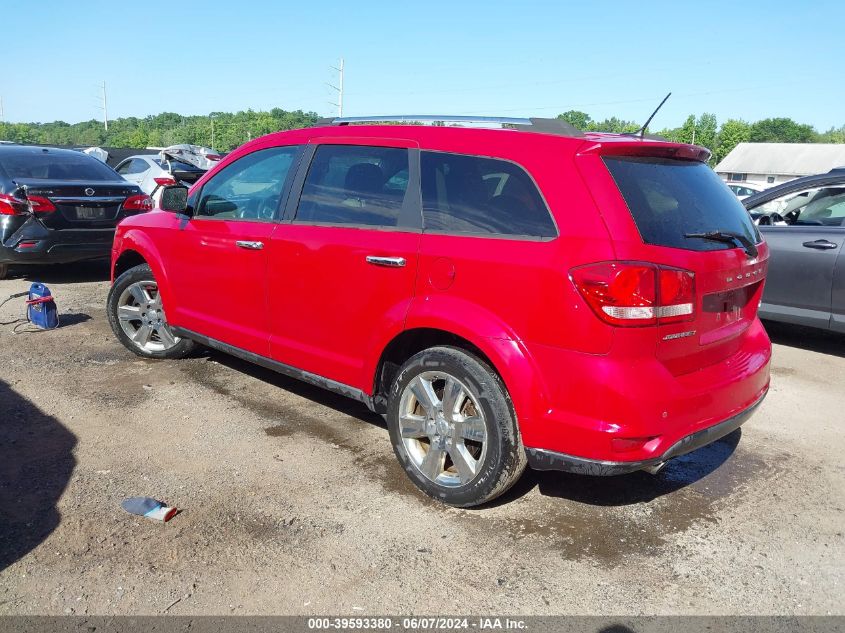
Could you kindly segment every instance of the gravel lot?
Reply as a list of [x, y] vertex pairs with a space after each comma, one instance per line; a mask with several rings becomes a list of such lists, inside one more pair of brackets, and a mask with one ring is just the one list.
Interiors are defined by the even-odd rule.
[[[53, 332], [12, 334], [13, 325], [0, 325], [0, 614], [413, 614], [427, 613], [594, 614], [841, 614], [843, 604], [845, 504], [844, 484], [845, 337], [771, 325], [775, 349], [772, 390], [757, 415], [736, 434], [670, 464], [657, 477], [641, 473], [608, 479], [530, 472], [509, 495], [480, 510], [453, 510], [430, 501], [409, 484], [393, 456], [383, 421], [360, 405], [214, 352], [183, 361], [150, 362], [138, 359], [115, 341], [104, 316], [107, 268], [99, 263], [21, 272], [0, 283], [0, 297], [26, 289], [33, 278], [47, 282], [57, 298], [65, 326]], [[127, 515], [120, 507], [121, 499], [136, 495], [156, 496], [183, 510], [166, 525]], [[20, 299], [0, 309], [3, 323], [22, 313]]]

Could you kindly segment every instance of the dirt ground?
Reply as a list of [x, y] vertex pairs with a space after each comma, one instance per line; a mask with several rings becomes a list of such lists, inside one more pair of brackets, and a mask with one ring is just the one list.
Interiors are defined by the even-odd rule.
[[[53, 332], [13, 334], [13, 325], [0, 325], [0, 614], [398, 614], [842, 614], [845, 595], [844, 513], [845, 337], [779, 326], [770, 328], [775, 346], [772, 391], [760, 410], [738, 433], [672, 463], [656, 476], [638, 473], [613, 479], [529, 472], [510, 494], [482, 510], [454, 510], [430, 501], [409, 484], [393, 456], [383, 421], [360, 405], [212, 351], [184, 361], [151, 362], [139, 359], [116, 343], [104, 315], [107, 266], [90, 264], [21, 272], [0, 283], [0, 297], [26, 289], [33, 278], [47, 282], [57, 298], [65, 325]], [[119, 506], [124, 497], [152, 495], [182, 509], [167, 525], [128, 515]], [[0, 309], [3, 323], [23, 313], [19, 299]]]

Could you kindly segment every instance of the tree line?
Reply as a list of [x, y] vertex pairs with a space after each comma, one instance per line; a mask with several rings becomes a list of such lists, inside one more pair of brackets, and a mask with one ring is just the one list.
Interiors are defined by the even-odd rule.
[[[689, 115], [681, 127], [658, 130], [650, 129], [649, 132], [675, 142], [694, 143], [710, 149], [712, 153], [711, 164], [715, 164], [727, 155], [739, 142], [822, 143], [845, 143], [845, 125], [819, 133], [813, 126], [796, 122], [790, 118], [769, 118], [753, 122], [748, 122], [738, 119], [729, 119], [719, 125], [715, 114], [705, 113], [699, 116]], [[600, 121], [593, 120], [588, 113], [572, 110], [561, 114], [557, 117], [584, 131], [600, 131], [620, 133], [637, 131], [642, 123], [628, 121], [613, 117]]]
[[310, 126], [320, 117], [314, 112], [291, 111], [275, 108], [268, 111], [214, 112], [204, 116], [184, 116], [174, 113], [164, 113], [143, 118], [129, 117], [109, 120], [107, 131], [102, 121], [93, 120], [72, 124], [60, 121], [45, 123], [0, 123], [0, 139], [15, 142], [54, 145], [117, 147], [163, 147], [175, 144], [190, 143], [212, 148], [224, 152], [229, 151], [253, 138], [277, 131]]
[[[313, 125], [319, 117], [315, 112], [291, 111], [275, 108], [268, 111], [214, 112], [209, 115], [185, 116], [174, 113], [164, 113], [143, 118], [127, 117], [109, 121], [107, 131], [101, 121], [93, 120], [72, 124], [59, 121], [47, 123], [0, 123], [0, 140], [51, 145], [126, 147], [160, 147], [181, 143], [188, 143], [211, 147], [219, 151], [229, 151], [249, 140], [268, 133]], [[796, 122], [789, 118], [770, 118], [752, 122], [731, 118], [718, 125], [716, 115], [705, 113], [698, 116], [691, 114], [680, 127], [649, 131], [670, 140], [701, 145], [713, 151], [712, 165], [722, 159], [740, 142], [845, 143], [845, 125], [820, 132], [810, 125]], [[586, 112], [571, 110], [557, 116], [581, 130], [623, 133], [636, 131], [641, 123], [612, 117], [597, 122]]]

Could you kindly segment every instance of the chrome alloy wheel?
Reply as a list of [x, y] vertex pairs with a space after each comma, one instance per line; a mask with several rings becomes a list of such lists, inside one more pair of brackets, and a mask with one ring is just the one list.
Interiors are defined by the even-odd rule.
[[428, 479], [440, 485], [454, 487], [465, 485], [477, 477], [486, 454], [487, 432], [483, 411], [468, 388], [455, 377], [440, 371], [428, 371], [420, 374], [408, 383], [401, 396], [399, 411], [399, 424], [402, 441], [412, 464]]
[[132, 284], [123, 290], [118, 300], [118, 320], [123, 331], [133, 344], [146, 352], [159, 352], [166, 351], [178, 344], [180, 339], [175, 337], [168, 326], [158, 291], [157, 284], [153, 281], [141, 281]]

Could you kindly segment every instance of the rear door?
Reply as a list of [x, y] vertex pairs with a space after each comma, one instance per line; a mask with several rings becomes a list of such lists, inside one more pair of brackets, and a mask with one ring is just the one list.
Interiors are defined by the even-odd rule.
[[[707, 165], [696, 160], [636, 155], [605, 155], [603, 161], [627, 207], [618, 207], [605, 187], [601, 193], [606, 199], [600, 200], [620, 260], [644, 261], [693, 273], [695, 292], [689, 317], [657, 326], [656, 355], [673, 374], [684, 374], [721, 361], [736, 353], [742, 344], [744, 334], [756, 318], [766, 273], [768, 250], [749, 215], [733, 194]], [[740, 240], [730, 243], [692, 236], [715, 231], [740, 235], [748, 246], [740, 248]], [[661, 287], [657, 293], [671, 293], [674, 289]], [[634, 221], [636, 233], [630, 232], [630, 218]]]
[[193, 217], [182, 224], [162, 246], [167, 246], [166, 265], [172, 293], [179, 298], [167, 318], [171, 323], [241, 349], [265, 356], [269, 355], [269, 319], [267, 299], [267, 265], [272, 236], [277, 224], [278, 211], [295, 170], [301, 148], [292, 146], [261, 149], [241, 157], [213, 175], [198, 192], [192, 192]]
[[[842, 225], [845, 218], [845, 186], [825, 186], [791, 192], [750, 210], [755, 215], [776, 212], [785, 218], [786, 224], [775, 226], [761, 226], [760, 229], [771, 249], [769, 274], [760, 311], [761, 317], [815, 327], [827, 328], [832, 326], [835, 272], [845, 241], [845, 229]], [[842, 321], [842, 307], [837, 293], [836, 321]]]
[[287, 221], [273, 234], [269, 265], [269, 308], [273, 316], [271, 354], [275, 360], [371, 393], [373, 376], [366, 376], [365, 364], [385, 338], [401, 331], [413, 293], [420, 236], [418, 169], [411, 167], [419, 158], [408, 142], [386, 139], [330, 139], [313, 141], [303, 161], [304, 167], [292, 192]]

